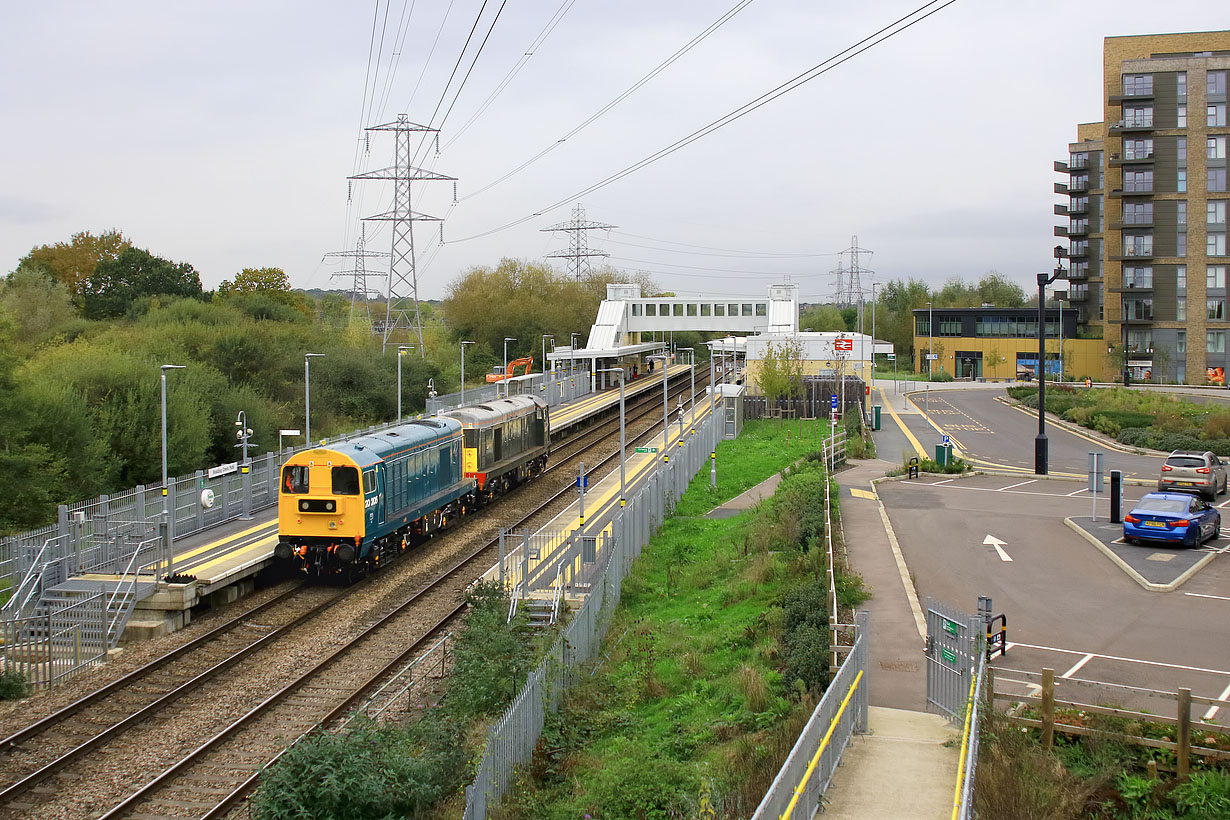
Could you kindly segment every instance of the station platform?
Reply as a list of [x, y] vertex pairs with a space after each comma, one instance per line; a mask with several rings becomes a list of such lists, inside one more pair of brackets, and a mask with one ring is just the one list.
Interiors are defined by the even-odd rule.
[[[135, 599], [134, 610], [124, 634], [124, 642], [140, 640], [178, 630], [191, 622], [191, 609], [200, 606], [228, 603], [249, 592], [254, 587], [256, 575], [274, 565], [273, 551], [278, 539], [277, 508], [268, 508], [245, 520], [236, 520], [174, 541], [170, 575], [180, 582], [158, 584], [153, 573], [138, 575], [134, 585], [131, 576], [126, 581], [121, 575], [98, 573], [76, 576], [55, 587], [51, 592], [61, 597], [92, 594], [102, 591], [111, 596], [122, 588]], [[619, 392], [617, 388], [586, 395], [580, 399], [557, 406], [550, 417], [550, 430], [554, 436], [619, 406]], [[661, 386], [662, 373], [642, 375], [625, 386], [625, 402]], [[668, 369], [668, 382], [688, 374], [691, 366], [675, 364]], [[618, 491], [618, 476], [616, 472], [616, 495]]]

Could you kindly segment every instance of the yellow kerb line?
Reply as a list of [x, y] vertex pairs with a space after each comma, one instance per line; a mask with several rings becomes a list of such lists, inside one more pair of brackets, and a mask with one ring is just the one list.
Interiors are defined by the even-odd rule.
[[779, 820], [788, 820], [791, 816], [794, 809], [803, 792], [805, 785], [813, 773], [821, 755], [829, 742], [838, 722], [861, 680], [864, 671], [860, 670], [832, 721], [818, 749], [809, 764], [794, 793], [790, 802], [781, 816]]
[[954, 794], [954, 802], [951, 816], [952, 820], [957, 820], [959, 813], [965, 763], [968, 751], [973, 712], [975, 685], [977, 681], [976, 673], [971, 679], [963, 737], [958, 767], [957, 778]]

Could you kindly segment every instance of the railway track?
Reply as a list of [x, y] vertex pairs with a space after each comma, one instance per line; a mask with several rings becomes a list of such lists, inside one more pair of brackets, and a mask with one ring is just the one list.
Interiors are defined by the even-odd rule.
[[[100, 780], [91, 771], [110, 755], [102, 753], [123, 736], [126, 748], [148, 749], [164, 772], [151, 780], [149, 764], [129, 773], [117, 784], [86, 796], [85, 805], [116, 804], [104, 817], [123, 817], [142, 806], [141, 817], [201, 817], [201, 805], [214, 805], [205, 816], [214, 817], [251, 787], [259, 770], [305, 731], [338, 715], [459, 613], [462, 590], [492, 562], [496, 539], [462, 555], [442, 574], [377, 617], [365, 608], [360, 619], [376, 621], [339, 645], [298, 650], [289, 637], [310, 634], [308, 627], [341, 602], [354, 603], [359, 584], [344, 590], [321, 588], [291, 589], [55, 713], [0, 741], [0, 783], [8, 783], [0, 793], [0, 807], [11, 816], [95, 816], [96, 810], [81, 812], [54, 798]], [[616, 418], [592, 426], [558, 447], [562, 450], [576, 448], [543, 473], [564, 469], [574, 460], [603, 444]], [[514, 522], [501, 524], [510, 528], [526, 525], [573, 491], [571, 479]], [[279, 657], [284, 669], [311, 667], [298, 676], [282, 675], [274, 686], [245, 686], [251, 679], [266, 680], [270, 669], [279, 669]], [[658, 401], [648, 396], [629, 408], [628, 423], [656, 415]], [[240, 706], [218, 707], [217, 692], [256, 688]], [[616, 458], [619, 449], [591, 466], [596, 473]], [[147, 784], [125, 797], [113, 792], [130, 790], [132, 782]], [[216, 800], [223, 781], [229, 790], [223, 801]], [[392, 630], [398, 641], [374, 640]], [[655, 432], [653, 425], [628, 442]], [[407, 635], [418, 635], [405, 649]], [[543, 487], [541, 479], [529, 487]]]

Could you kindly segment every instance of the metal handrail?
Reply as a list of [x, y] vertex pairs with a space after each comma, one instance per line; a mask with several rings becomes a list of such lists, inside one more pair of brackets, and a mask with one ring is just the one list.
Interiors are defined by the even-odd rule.
[[23, 612], [33, 589], [37, 588], [37, 581], [41, 576], [41, 571], [44, 564], [42, 560], [43, 555], [52, 541], [60, 536], [46, 539], [35, 557], [22, 581], [14, 591], [9, 600], [0, 609], [0, 613], [10, 609], [17, 614], [12, 617], [20, 617], [20, 613]]
[[[151, 539], [140, 543], [134, 553], [111, 598], [107, 601], [105, 611], [110, 613], [116, 600], [122, 592], [135, 591], [138, 577], [146, 570], [152, 567], [155, 578], [162, 563], [161, 557], [157, 560], [138, 566], [134, 572], [132, 567], [143, 550], [156, 539]], [[115, 631], [121, 620], [121, 616], [128, 615], [135, 606], [135, 596], [122, 611], [117, 612], [108, 625], [107, 637], [109, 645], [117, 645], [120, 635]], [[128, 582], [128, 590], [123, 589]], [[131, 573], [131, 581], [128, 580]]]
[[977, 762], [977, 757], [973, 747], [976, 747], [982, 684], [984, 676], [985, 657], [980, 656], [975, 675], [971, 681], [958, 768], [958, 777], [954, 792], [954, 802], [951, 816], [952, 820], [969, 817], [971, 808], [973, 794], [974, 774]]
[[780, 820], [789, 820], [798, 801], [802, 795], [805, 785], [814, 771], [836, 728], [838, 723], [860, 682], [863, 675], [863, 670], [859, 670], [822, 740], [817, 750], [811, 759], [808, 766], [794, 791], [791, 799], [782, 815]]
[[555, 588], [552, 599], [552, 609], [549, 623], [553, 625], [557, 622], [560, 603], [562, 599], [563, 586], [562, 581], [562, 569], [563, 565], [562, 562], [557, 565], [557, 571], [556, 578], [554, 582]]

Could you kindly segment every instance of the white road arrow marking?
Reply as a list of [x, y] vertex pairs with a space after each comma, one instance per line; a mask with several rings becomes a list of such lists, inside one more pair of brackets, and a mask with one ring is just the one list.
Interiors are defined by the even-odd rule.
[[1005, 542], [989, 534], [988, 534], [982, 543], [985, 545], [990, 545], [994, 547], [1001, 560], [1007, 562], [1012, 562], [1013, 560], [1006, 552], [1003, 548], [1006, 544]]

